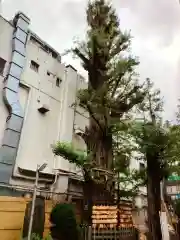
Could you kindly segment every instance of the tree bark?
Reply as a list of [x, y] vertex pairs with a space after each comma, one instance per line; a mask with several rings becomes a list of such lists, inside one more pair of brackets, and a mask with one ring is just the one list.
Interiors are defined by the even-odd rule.
[[87, 147], [87, 151], [93, 154], [93, 162], [94, 160], [95, 164], [105, 169], [112, 170], [113, 160], [112, 138], [112, 134], [108, 132], [108, 126], [104, 123], [100, 128], [94, 118], [90, 117], [90, 121], [89, 126], [86, 130], [86, 136], [87, 136], [85, 140]]
[[92, 215], [93, 199], [93, 182], [88, 173], [85, 169], [84, 172], [84, 182], [83, 187], [84, 201], [84, 205], [83, 203], [84, 207], [83, 212], [84, 217], [83, 218], [85, 222], [87, 225], [91, 225], [92, 223]]
[[153, 180], [151, 175], [150, 177], [150, 174], [148, 174], [147, 193], [148, 191], [148, 221], [150, 237], [151, 240], [162, 240], [162, 234], [161, 229], [160, 218], [159, 213], [161, 209], [160, 208], [159, 194], [161, 193], [159, 192], [160, 186], [160, 181], [154, 178]]
[[[87, 147], [87, 152], [92, 154], [92, 162], [94, 162], [95, 166], [99, 167], [104, 170], [112, 170], [113, 165], [113, 161], [112, 138], [112, 134], [103, 134], [103, 132], [107, 132], [104, 127], [102, 131], [95, 120], [90, 116], [90, 122], [89, 126], [86, 130], [85, 135], [85, 140]], [[98, 175], [94, 174], [92, 179], [92, 171], [90, 175], [84, 168], [84, 185], [83, 189], [84, 193], [84, 219], [87, 224], [92, 225], [92, 208], [96, 200], [99, 204], [102, 200], [102, 204], [106, 202], [112, 203], [114, 199], [113, 191], [113, 182], [108, 182], [108, 176], [105, 176], [104, 172], [99, 171]], [[102, 181], [102, 184], [96, 184], [96, 180]], [[104, 196], [104, 202], [102, 198], [102, 196]]]

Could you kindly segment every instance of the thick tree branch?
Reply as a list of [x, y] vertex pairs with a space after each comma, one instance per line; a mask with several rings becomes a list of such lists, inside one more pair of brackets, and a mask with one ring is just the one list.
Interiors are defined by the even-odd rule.
[[95, 117], [93, 112], [89, 104], [86, 105], [88, 112], [89, 110], [90, 115], [97, 124], [102, 132], [103, 133], [104, 133], [103, 129], [97, 118]]
[[72, 51], [83, 61], [85, 68], [86, 66], [86, 70], [90, 70], [90, 60], [89, 62], [88, 58], [86, 58], [82, 52], [79, 52], [81, 51], [77, 48], [76, 48]]

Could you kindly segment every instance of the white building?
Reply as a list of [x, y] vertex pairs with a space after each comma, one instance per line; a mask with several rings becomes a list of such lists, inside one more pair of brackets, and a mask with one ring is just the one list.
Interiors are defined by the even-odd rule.
[[67, 161], [59, 157], [54, 156], [51, 145], [58, 141], [62, 141], [69, 142], [76, 141], [76, 144], [81, 144], [81, 147], [85, 147], [84, 143], [75, 133], [79, 128], [84, 129], [88, 122], [88, 117], [86, 113], [79, 108], [74, 109], [73, 102], [75, 104], [77, 89], [86, 87], [85, 81], [72, 66], [65, 66], [61, 61], [61, 56], [50, 46], [29, 30], [30, 19], [22, 13], [18, 13], [13, 20], [9, 22], [0, 15], [0, 116], [0, 183], [7, 184], [32, 186], [35, 176], [35, 172], [38, 164], [47, 163], [47, 167], [40, 176], [40, 184], [45, 187], [50, 186], [56, 180], [55, 189], [60, 192], [65, 192], [68, 187], [68, 176], [76, 172], [76, 168]]

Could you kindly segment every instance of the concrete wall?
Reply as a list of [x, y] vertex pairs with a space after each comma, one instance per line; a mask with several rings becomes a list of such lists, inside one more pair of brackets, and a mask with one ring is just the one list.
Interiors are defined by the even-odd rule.
[[6, 76], [10, 60], [11, 56], [11, 51], [12, 47], [11, 44], [13, 31], [14, 29], [12, 25], [0, 16], [0, 30], [1, 28], [0, 35], [0, 57], [7, 61], [3, 75], [0, 74], [0, 111], [1, 115], [0, 120], [0, 146], [1, 146], [5, 129], [6, 125], [6, 120], [9, 114], [7, 109], [4, 103], [2, 95], [4, 86], [4, 77]]
[[[84, 149], [84, 142], [75, 135], [74, 130], [76, 125], [83, 130], [88, 122], [87, 115], [85, 116], [81, 109], [76, 110], [73, 105], [76, 100], [76, 96], [78, 88], [83, 88], [87, 85], [82, 78], [72, 66], [66, 66], [61, 63], [61, 59], [58, 53], [50, 47], [33, 33], [29, 32], [26, 42], [26, 47], [24, 52], [25, 62], [22, 67], [22, 73], [20, 77], [20, 81], [17, 87], [17, 93], [18, 103], [21, 108], [23, 123], [19, 133], [20, 139], [17, 144], [16, 156], [10, 172], [12, 174], [11, 183], [21, 185], [32, 185], [33, 178], [19, 171], [21, 169], [35, 172], [37, 165], [46, 162], [47, 166], [44, 172], [54, 176], [55, 173], [54, 168], [64, 172], [68, 172], [72, 170], [76, 173], [76, 169], [66, 160], [60, 157], [53, 156], [51, 145], [58, 141], [75, 142], [79, 147]], [[0, 76], [0, 110], [1, 114], [0, 123], [0, 146], [3, 146], [3, 140], [6, 127], [6, 119], [10, 115], [3, 99], [3, 91], [5, 84], [5, 78], [9, 73], [9, 67], [11, 62], [13, 46], [12, 38], [15, 27], [4, 19], [0, 17], [0, 57], [7, 61], [3, 76]], [[67, 174], [62, 176], [57, 182], [58, 191], [66, 191], [68, 183], [68, 179]], [[30, 66], [32, 60], [39, 64], [38, 72], [34, 71]], [[50, 110], [44, 115], [37, 110], [44, 105]], [[57, 77], [61, 81], [60, 86], [55, 85]], [[59, 186], [59, 180], [61, 183]]]
[[[81, 86], [78, 86], [79, 76], [74, 68], [70, 66], [66, 66], [55, 59], [49, 54], [43, 50], [41, 45], [36, 42], [31, 41], [29, 37], [26, 48], [27, 54], [26, 65], [21, 80], [21, 84], [28, 87], [29, 90], [24, 90], [21, 94], [24, 101], [25, 116], [15, 168], [14, 174], [18, 176], [18, 167], [30, 170], [35, 171], [37, 164], [42, 164], [43, 162], [47, 162], [47, 168], [43, 171], [50, 174], [54, 174], [54, 169], [57, 169], [68, 172], [72, 170], [72, 165], [70, 165], [68, 161], [60, 157], [55, 157], [53, 154], [51, 145], [59, 141], [72, 142], [74, 133], [74, 124], [77, 122], [79, 126], [83, 126], [83, 130], [87, 122], [87, 118], [76, 112], [73, 106], [76, 100], [77, 89]], [[57, 189], [63, 191], [67, 190], [68, 180], [67, 176], [62, 175], [59, 179], [60, 183], [57, 185]], [[43, 115], [38, 112], [38, 107], [44, 104], [49, 107], [49, 112]], [[31, 59], [39, 64], [39, 69], [38, 73], [30, 69]], [[56, 87], [56, 79], [57, 77], [61, 79], [60, 87]], [[48, 70], [51, 74], [50, 76], [46, 75]], [[82, 147], [84, 143], [81, 142]]]
[[[42, 49], [38, 44], [33, 42], [29, 39], [26, 47], [27, 55], [25, 68], [21, 80], [21, 84], [28, 87], [29, 90], [23, 91], [21, 93], [24, 99], [26, 98], [25, 113], [25, 117], [21, 135], [20, 143], [17, 157], [16, 166], [23, 168], [23, 169], [36, 170], [37, 164], [41, 164], [45, 162], [48, 164], [44, 172], [52, 173], [52, 169], [54, 168], [54, 157], [52, 151], [51, 144], [55, 143], [59, 139], [60, 125], [59, 123], [60, 119], [61, 104], [62, 86], [58, 87], [56, 85], [56, 77], [61, 78], [63, 83], [65, 81], [64, 74], [65, 66], [60, 64]], [[30, 68], [31, 60], [36, 61], [39, 65], [39, 70], [40, 71], [36, 72]], [[46, 104], [50, 111], [45, 114], [41, 114], [38, 110], [41, 105]], [[49, 71], [56, 76], [48, 76], [46, 71]]]

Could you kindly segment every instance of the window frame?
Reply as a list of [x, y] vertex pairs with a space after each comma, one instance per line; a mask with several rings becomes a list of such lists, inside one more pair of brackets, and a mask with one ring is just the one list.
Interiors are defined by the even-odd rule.
[[39, 69], [39, 67], [40, 65], [36, 62], [33, 60], [31, 60], [30, 64], [30, 68], [34, 71], [38, 73]]
[[56, 78], [56, 87], [60, 87], [62, 80], [61, 78], [57, 77]]

